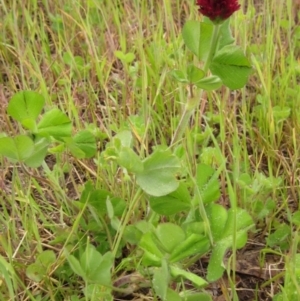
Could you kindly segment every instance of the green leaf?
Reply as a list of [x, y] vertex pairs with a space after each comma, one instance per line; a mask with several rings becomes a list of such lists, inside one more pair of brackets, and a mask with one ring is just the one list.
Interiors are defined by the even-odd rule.
[[142, 162], [138, 155], [130, 148], [128, 147], [122, 147], [120, 151], [118, 153], [117, 162], [120, 166], [125, 168], [130, 172], [135, 173], [142, 172], [144, 167]]
[[[77, 158], [85, 158], [85, 154], [83, 150], [82, 151], [79, 147], [78, 148], [74, 142], [72, 137], [64, 137], [63, 139], [65, 143], [65, 146], [68, 147], [68, 148], [73, 156]], [[51, 150], [52, 151], [53, 151], [52, 147]]]
[[226, 20], [222, 23], [220, 30], [220, 37], [219, 42], [218, 49], [222, 49], [223, 47], [234, 43], [235, 40], [232, 35], [230, 24], [230, 18]]
[[26, 159], [24, 161], [25, 164], [30, 167], [36, 168], [40, 166], [44, 160], [46, 156], [49, 145], [49, 143], [47, 139], [45, 138], [43, 138], [34, 143], [34, 147], [33, 151], [30, 156]]
[[188, 83], [188, 81], [184, 73], [180, 70], [172, 70], [170, 73], [171, 76], [176, 80], [181, 83]]
[[297, 211], [292, 215], [291, 222], [298, 227], [300, 226], [300, 211]]
[[55, 253], [51, 250], [46, 250], [39, 254], [35, 262], [27, 267], [26, 272], [27, 277], [36, 282], [40, 282], [42, 280], [47, 276], [48, 270], [52, 264], [56, 261], [56, 257]]
[[74, 63], [74, 58], [73, 54], [68, 52], [64, 52], [63, 55], [63, 62], [67, 65], [72, 66]]
[[85, 274], [85, 281], [89, 281], [89, 282], [103, 285], [108, 286], [111, 284], [111, 270], [113, 262], [113, 255], [109, 252], [102, 256], [96, 249], [92, 244], [88, 244], [85, 251], [80, 258], [80, 263], [81, 267]]
[[163, 247], [165, 252], [171, 253], [174, 249], [177, 246], [182, 243], [185, 239], [185, 234], [183, 230], [177, 225], [170, 223], [162, 223], [164, 224], [159, 224], [155, 232], [156, 235]]
[[111, 285], [111, 270], [113, 263], [113, 256], [111, 252], [108, 252], [102, 256], [96, 249], [92, 244], [88, 244], [85, 251], [80, 258], [80, 263], [83, 270], [86, 276], [85, 280], [94, 283], [100, 284], [106, 286]]
[[152, 210], [159, 214], [164, 215], [171, 215], [187, 210], [191, 208], [191, 198], [188, 190], [186, 186], [182, 183], [180, 183], [178, 189], [173, 192], [165, 196], [157, 197], [150, 197], [150, 206]]
[[209, 52], [211, 42], [211, 38], [213, 31], [213, 25], [211, 24], [200, 22], [193, 20], [191, 20], [186, 22], [182, 30], [182, 34], [185, 44], [190, 51], [194, 53], [199, 60], [204, 61], [206, 60]]
[[63, 112], [56, 108], [55, 108], [44, 114], [44, 115], [39, 123], [37, 127], [37, 133], [38, 135], [47, 137], [51, 136], [55, 138], [67, 137], [71, 136], [72, 126], [70, 119]]
[[232, 234], [234, 231], [237, 233], [236, 237], [237, 241], [236, 239], [237, 248], [240, 248], [244, 246], [244, 243], [243, 238], [240, 242], [239, 239], [239, 235], [242, 234], [246, 234], [249, 229], [253, 226], [253, 221], [251, 217], [247, 212], [248, 211], [238, 208], [235, 210], [231, 208], [231, 209], [228, 210], [228, 216], [226, 224], [224, 229], [223, 232], [222, 240], [230, 241], [234, 241], [232, 240], [233, 238]]
[[58, 144], [53, 147], [48, 148], [48, 152], [51, 154], [60, 154], [65, 151], [66, 147], [65, 143], [62, 143]]
[[210, 258], [208, 267], [207, 272], [207, 277], [206, 277], [209, 282], [213, 282], [221, 278], [225, 269], [223, 262], [223, 259], [226, 252], [229, 246], [228, 246], [224, 244], [218, 244], [213, 250], [211, 255]]
[[126, 203], [123, 199], [116, 197], [114, 197], [112, 193], [108, 191], [99, 189], [95, 189], [91, 182], [87, 182], [81, 195], [80, 200], [81, 203], [87, 203], [94, 207], [100, 215], [104, 215], [107, 214], [107, 210], [106, 201], [109, 198], [114, 210], [114, 215], [117, 216], [122, 216], [123, 213], [126, 207]]
[[206, 227], [204, 222], [196, 221], [194, 221], [194, 216], [191, 221], [186, 220], [182, 226], [187, 236], [189, 236], [192, 234], [203, 234], [207, 232]]
[[[85, 296], [85, 298], [80, 298], [80, 300], [78, 301], [89, 300], [94, 301], [99, 300], [112, 301], [114, 300], [111, 293], [111, 289], [100, 284], [88, 284], [88, 285], [84, 287], [83, 291]], [[69, 301], [73, 301], [72, 299]]]
[[177, 157], [173, 155], [168, 151], [157, 150], [154, 153], [144, 160], [144, 169], [142, 172], [136, 173], [136, 177], [137, 183], [144, 191], [150, 195], [155, 196], [161, 196], [166, 195], [176, 190], [179, 184], [175, 177], [176, 172], [180, 169], [180, 162]]
[[27, 277], [35, 282], [39, 282], [43, 280], [46, 275], [44, 267], [41, 266], [41, 265], [34, 263], [32, 264], [30, 264], [26, 269], [26, 275]]
[[132, 245], [138, 245], [141, 238], [143, 234], [136, 226], [137, 225], [127, 225], [123, 234], [123, 237], [122, 237], [126, 242], [131, 244]]
[[[225, 227], [221, 224], [224, 222], [224, 217], [221, 216], [220, 229], [216, 229], [217, 225], [214, 226], [215, 237], [220, 239], [217, 241], [215, 243], [209, 263], [208, 268], [207, 279], [212, 282], [218, 280], [222, 275], [224, 270], [223, 261], [224, 256], [227, 250], [233, 245], [234, 241], [233, 242], [234, 237], [233, 233], [235, 233], [235, 244], [237, 249], [242, 248], [246, 244], [247, 240], [247, 232], [253, 225], [253, 221], [250, 215], [244, 210], [238, 208], [236, 211], [232, 209], [228, 209], [228, 217], [226, 222]], [[218, 214], [218, 210], [215, 210], [211, 213], [216, 215], [213, 219], [213, 221], [216, 225], [216, 220]], [[220, 237], [220, 232], [223, 231], [222, 237]]]
[[251, 67], [251, 65], [249, 61], [245, 55], [240, 47], [233, 45], [227, 45], [217, 52], [215, 57], [214, 58], [214, 62], [221, 62], [227, 65], [242, 66]]
[[286, 224], [280, 224], [275, 231], [266, 238], [268, 246], [272, 247], [273, 248], [275, 246], [280, 246], [285, 244], [290, 236], [291, 236], [291, 227]]
[[209, 204], [206, 208], [207, 217], [210, 223], [210, 228], [214, 241], [217, 241], [221, 239], [223, 235], [228, 216], [227, 211], [224, 207], [218, 204]]
[[120, 51], [116, 51], [115, 50], [114, 55], [123, 62], [128, 63], [128, 64], [134, 61], [135, 57], [134, 53], [130, 53], [130, 52], [125, 54], [124, 52]]
[[108, 199], [107, 197], [106, 202], [107, 213], [110, 220], [111, 219], [114, 217], [114, 209], [112, 204], [109, 197]]
[[249, 75], [252, 71], [251, 65], [249, 61], [244, 54], [241, 48], [233, 45], [228, 45], [219, 50], [216, 54], [210, 66], [210, 69], [212, 73], [220, 78], [226, 86], [233, 90], [238, 89], [244, 87], [248, 80]]
[[20, 135], [13, 138], [9, 137], [6, 137], [0, 138], [0, 154], [6, 157], [12, 161], [14, 162], [17, 161], [21, 162], [30, 157], [34, 150], [34, 144], [32, 140], [27, 136], [23, 135]]
[[67, 145], [73, 155], [78, 158], [90, 158], [94, 156], [96, 152], [97, 148], [96, 142], [95, 138], [90, 131], [86, 130], [83, 130], [75, 134], [75, 136], [71, 138], [71, 141], [69, 137], [67, 140], [68, 141]]
[[74, 273], [78, 275], [84, 279], [87, 279], [84, 269], [82, 268], [80, 263], [78, 259], [72, 255], [68, 254], [66, 254], [66, 257], [69, 264]]
[[122, 147], [127, 147], [131, 148], [133, 144], [133, 137], [131, 131], [125, 130], [118, 133], [118, 134], [113, 137], [112, 142], [114, 147], [119, 151], [121, 148]]
[[120, 132], [112, 139], [119, 139], [121, 143], [121, 146], [126, 147], [132, 147], [133, 143], [133, 137], [131, 131], [125, 130]]
[[195, 84], [200, 81], [200, 80], [204, 78], [205, 74], [203, 70], [200, 69], [193, 65], [189, 65], [187, 69], [187, 78], [189, 82]]
[[101, 264], [102, 260], [102, 256], [96, 249], [93, 245], [89, 244], [87, 244], [86, 248], [82, 255], [81, 255], [79, 260], [81, 267], [83, 270], [86, 276], [85, 281], [96, 282], [92, 279], [92, 275], [96, 272], [95, 271], [99, 269], [99, 265]]
[[209, 240], [206, 236], [195, 234], [191, 234], [188, 238], [179, 245], [175, 247], [170, 256], [169, 261], [173, 263], [174, 263], [186, 258], [195, 254], [201, 255], [206, 253], [209, 249], [210, 248], [210, 244]]
[[153, 285], [153, 287], [157, 295], [163, 300], [165, 300], [167, 295], [168, 286], [170, 278], [169, 271], [166, 260], [162, 260], [162, 263], [161, 268], [158, 268], [154, 270], [152, 283]]
[[182, 301], [212, 301], [211, 295], [209, 293], [199, 292], [201, 293], [196, 293], [190, 294], [186, 293], [182, 298]]
[[16, 120], [20, 122], [25, 127], [30, 130], [34, 130], [35, 126], [35, 121], [41, 112], [45, 103], [43, 96], [38, 93], [31, 91], [22, 91], [17, 93], [10, 99], [9, 104], [7, 110], [8, 114]]
[[289, 107], [274, 106], [272, 110], [273, 114], [274, 120], [279, 123], [285, 120], [289, 117], [291, 112], [291, 108]]
[[143, 263], [147, 266], [151, 266], [151, 265], [155, 266], [159, 266], [161, 263], [161, 259], [163, 258], [163, 254], [162, 253], [158, 247], [153, 236], [153, 233], [149, 232], [143, 235], [141, 239], [139, 244], [140, 248], [144, 250], [145, 252], [143, 259]]
[[89, 66], [87, 65], [86, 65], [83, 57], [79, 56], [75, 56], [71, 53], [67, 52], [64, 52], [63, 56], [63, 60], [65, 64], [71, 66], [71, 67], [75, 67], [79, 70], [85, 71], [83, 70]]
[[168, 287], [166, 296], [165, 301], [182, 301], [182, 299], [179, 294], [175, 291], [169, 288]]
[[138, 114], [136, 115], [132, 115], [128, 116], [128, 126], [134, 130], [136, 136], [139, 137], [143, 137], [145, 134], [147, 130], [147, 126], [145, 123], [145, 119], [143, 115], [144, 114]]
[[50, 250], [46, 250], [42, 252], [37, 256], [36, 263], [41, 265], [44, 269], [48, 269], [54, 262], [55, 264], [56, 259], [56, 255], [55, 255], [54, 251]]
[[211, 167], [207, 165], [203, 164], [199, 164], [197, 167], [196, 180], [197, 186], [200, 192], [201, 198], [200, 202], [201, 200], [204, 204], [208, 203], [213, 202], [219, 199], [220, 196], [219, 181], [218, 177], [219, 173], [217, 172]]
[[[211, 166], [222, 166], [226, 160], [220, 150], [215, 147], [203, 147], [202, 150], [200, 157], [200, 161], [203, 165], [204, 164]], [[216, 122], [219, 123], [220, 117], [217, 115], [211, 115], [207, 117], [210, 118], [212, 122]]]
[[[223, 22], [222, 23], [220, 26], [220, 34], [218, 42], [218, 48], [216, 49], [220, 49], [223, 48], [223, 47], [234, 43], [235, 41], [234, 36], [233, 38], [230, 24], [230, 18], [229, 18]], [[203, 19], [203, 23], [210, 25], [215, 26], [213, 22], [207, 17], [204, 17]], [[209, 45], [210, 45], [211, 40], [210, 38], [208, 46]], [[212, 37], [212, 36], [213, 35], [209, 36]]]
[[193, 273], [187, 271], [180, 268], [176, 266], [170, 266], [170, 270], [171, 274], [174, 278], [181, 277], [190, 281], [196, 286], [200, 288], [207, 285], [208, 283], [202, 278]]
[[220, 88], [223, 84], [222, 80], [217, 76], [212, 76], [204, 78], [194, 84], [197, 86], [197, 87], [207, 91], [210, 91], [215, 90]]
[[146, 233], [150, 231], [154, 231], [155, 229], [153, 223], [153, 219], [152, 221], [140, 220], [135, 224], [135, 225], [137, 229], [141, 231], [142, 233]]

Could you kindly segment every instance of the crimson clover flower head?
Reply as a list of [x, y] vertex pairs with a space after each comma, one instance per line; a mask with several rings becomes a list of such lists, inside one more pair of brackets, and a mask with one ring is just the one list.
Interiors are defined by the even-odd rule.
[[196, 5], [200, 6], [199, 7], [199, 12], [205, 16], [206, 16], [212, 21], [215, 23], [219, 23], [228, 18], [236, 11], [240, 8], [240, 6], [238, 2], [238, 0], [196, 0]]

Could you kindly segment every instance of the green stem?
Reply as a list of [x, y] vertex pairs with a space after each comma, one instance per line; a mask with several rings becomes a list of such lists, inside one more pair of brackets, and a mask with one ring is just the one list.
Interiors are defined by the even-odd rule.
[[[200, 94], [197, 98], [193, 97], [193, 94], [190, 95], [186, 104], [180, 120], [173, 137], [171, 142], [171, 146], [172, 146], [179, 142], [179, 141], [182, 137], [184, 132], [188, 126], [190, 119], [194, 113], [195, 109], [198, 108], [202, 97], [203, 90], [201, 90]], [[212, 60], [216, 51], [218, 43], [220, 29], [220, 25], [216, 24], [218, 25], [214, 25], [213, 33], [210, 48], [206, 62], [204, 66], [204, 72], [207, 73]]]
[[215, 53], [217, 48], [218, 44], [220, 29], [220, 24], [219, 24], [214, 25], [214, 26], [211, 43], [210, 48], [206, 62], [204, 66], [204, 72], [206, 73], [208, 70]]
[[113, 248], [112, 252], [115, 258], [119, 247], [125, 230], [126, 225], [128, 224], [131, 216], [137, 203], [140, 198], [142, 190], [139, 188], [136, 193], [134, 198], [133, 199], [129, 204], [128, 209], [123, 215], [121, 221], [121, 225], [122, 225], [116, 236], [113, 244]]

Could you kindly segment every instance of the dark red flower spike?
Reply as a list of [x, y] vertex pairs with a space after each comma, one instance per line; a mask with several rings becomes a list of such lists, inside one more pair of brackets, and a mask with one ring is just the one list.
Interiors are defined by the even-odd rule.
[[240, 6], [238, 2], [238, 0], [196, 0], [196, 5], [200, 6], [199, 7], [199, 12], [205, 16], [206, 16], [212, 21], [216, 23], [220, 22], [228, 18], [236, 11], [240, 8]]

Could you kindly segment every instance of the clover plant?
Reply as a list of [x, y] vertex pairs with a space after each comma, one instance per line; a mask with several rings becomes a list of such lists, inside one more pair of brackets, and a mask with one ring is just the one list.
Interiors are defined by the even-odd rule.
[[[80, 130], [74, 128], [71, 119], [62, 111], [55, 107], [50, 108], [41, 94], [31, 91], [22, 91], [12, 97], [6, 111], [18, 125], [19, 134], [12, 136], [2, 133], [0, 140], [0, 154], [12, 162], [31, 168], [39, 168], [48, 154], [59, 154], [63, 152], [80, 159], [92, 158], [97, 166], [121, 169], [126, 181], [130, 182], [133, 192], [133, 200], [125, 200], [118, 196], [116, 192], [98, 188], [93, 181], [85, 183], [80, 199], [73, 204], [79, 209], [78, 221], [81, 227], [86, 227], [88, 223], [84, 218], [84, 213], [98, 221], [94, 228], [101, 237], [98, 249], [88, 241], [84, 248], [72, 254], [72, 247], [77, 244], [70, 244], [59, 257], [65, 259], [74, 274], [83, 279], [85, 284], [84, 293], [87, 299], [96, 294], [98, 300], [112, 300], [113, 291], [122, 291], [122, 288], [113, 286], [117, 259], [125, 264], [127, 259], [121, 257], [122, 248], [128, 244], [134, 251], [135, 261], [139, 261], [139, 272], [142, 276], [151, 280], [150, 284], [159, 298], [166, 301], [187, 300], [211, 300], [211, 296], [204, 291], [207, 284], [221, 278], [225, 270], [223, 260], [226, 252], [231, 249], [235, 250], [243, 247], [247, 241], [247, 232], [254, 225], [251, 216], [232, 201], [230, 210], [219, 204], [220, 190], [219, 176], [224, 171], [225, 161], [220, 158], [218, 167], [200, 162], [196, 165], [194, 175], [188, 172], [175, 148], [182, 140], [191, 118], [199, 106], [202, 90], [209, 91], [216, 90], [223, 85], [233, 90], [241, 88], [245, 85], [252, 70], [250, 62], [240, 47], [236, 45], [229, 26], [229, 16], [240, 8], [236, 0], [219, 1], [197, 0], [199, 12], [206, 16], [202, 21], [191, 20], [186, 22], [182, 30], [182, 35], [185, 46], [196, 58], [183, 70], [174, 70], [170, 73], [179, 83], [187, 86], [189, 91], [183, 113], [170, 145], [155, 145], [148, 156], [136, 152], [134, 146], [134, 136], [130, 130], [120, 130], [110, 140], [99, 154], [97, 150], [97, 140], [90, 127]], [[43, 281], [52, 273], [51, 269], [59, 260], [52, 251], [44, 251], [27, 269], [27, 276], [36, 282]], [[210, 257], [206, 277], [201, 277], [188, 268], [207, 253]], [[143, 221], [128, 222], [137, 204], [143, 198], [148, 211]], [[66, 64], [72, 66], [76, 65], [81, 71], [85, 68], [81, 58], [65, 53], [63, 58]], [[188, 280], [194, 287], [196, 292], [178, 292], [173, 289], [175, 284]], [[125, 54], [119, 51], [114, 54], [127, 66], [134, 58], [132, 53]], [[227, 178], [229, 188], [233, 179]]]

